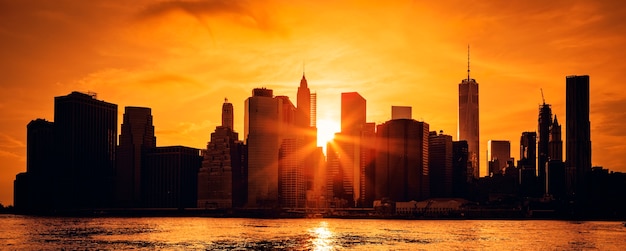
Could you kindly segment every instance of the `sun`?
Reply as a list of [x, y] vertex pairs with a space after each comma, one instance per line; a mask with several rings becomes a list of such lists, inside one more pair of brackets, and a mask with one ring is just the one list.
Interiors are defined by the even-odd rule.
[[318, 146], [324, 147], [325, 149], [327, 142], [332, 140], [334, 137], [335, 133], [340, 131], [340, 124], [337, 122], [333, 120], [329, 119], [321, 119], [317, 121], [317, 136]]

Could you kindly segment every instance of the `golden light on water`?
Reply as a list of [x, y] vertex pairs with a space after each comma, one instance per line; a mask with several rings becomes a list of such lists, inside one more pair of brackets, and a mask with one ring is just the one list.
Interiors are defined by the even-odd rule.
[[333, 250], [333, 242], [332, 240], [333, 232], [329, 230], [327, 221], [321, 221], [318, 227], [308, 230], [315, 237], [312, 241], [313, 250], [320, 251]]

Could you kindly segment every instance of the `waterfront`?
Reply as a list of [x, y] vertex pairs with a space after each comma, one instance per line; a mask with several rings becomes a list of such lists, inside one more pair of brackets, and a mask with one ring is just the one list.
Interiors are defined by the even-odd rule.
[[581, 222], [545, 220], [414, 220], [306, 219], [257, 219], [235, 218], [171, 217], [146, 217], [128, 218], [106, 217], [97, 218], [49, 217], [38, 217], [14, 215], [0, 215], [0, 249], [15, 250], [57, 250], [61, 249], [80, 250], [152, 250], [156, 249], [175, 250], [369, 250], [619, 250], [626, 245], [626, 227], [619, 221], [585, 221]]

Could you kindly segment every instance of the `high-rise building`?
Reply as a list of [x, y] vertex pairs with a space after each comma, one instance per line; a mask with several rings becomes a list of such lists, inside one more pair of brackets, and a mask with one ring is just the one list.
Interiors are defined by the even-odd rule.
[[252, 208], [259, 207], [273, 207], [278, 206], [279, 201], [278, 186], [278, 164], [279, 150], [282, 139], [280, 135], [282, 130], [283, 110], [282, 100], [273, 97], [273, 90], [264, 88], [255, 88], [252, 93], [252, 96], [245, 100], [244, 137], [247, 146], [248, 166], [248, 195], [247, 206]]
[[561, 198], [566, 195], [566, 176], [565, 165], [563, 161], [563, 144], [561, 136], [561, 126], [558, 122], [556, 114], [550, 128], [548, 150], [548, 157], [547, 182], [544, 193], [553, 195], [554, 197]]
[[360, 190], [359, 201], [357, 201], [357, 206], [362, 207], [373, 207], [373, 202], [375, 199], [375, 171], [376, 143], [376, 123], [365, 123], [361, 136], [360, 159]]
[[297, 108], [298, 112], [302, 115], [298, 117], [299, 121], [297, 122], [299, 126], [307, 127], [311, 127], [311, 115], [312, 117], [311, 110], [312, 107], [311, 102], [311, 95], [309, 87], [308, 89], [308, 84], [304, 74], [304, 72], [297, 91]]
[[119, 145], [116, 152], [117, 156], [116, 161], [116, 190], [115, 197], [117, 205], [121, 207], [139, 207], [141, 204], [141, 181], [142, 159], [147, 149], [156, 147], [156, 139], [154, 131], [153, 120], [150, 108], [140, 107], [125, 107], [125, 111], [121, 128], [121, 133], [119, 137]]
[[568, 182], [574, 190], [569, 192], [584, 196], [586, 181], [586, 176], [591, 170], [591, 144], [590, 131], [589, 108], [589, 75], [575, 76], [566, 76], [566, 164], [567, 172], [571, 174]]
[[562, 146], [563, 147], [561, 126], [558, 122], [556, 114], [554, 120], [551, 125], [550, 129], [549, 138], [549, 142], [548, 146], [549, 146], [548, 156], [549, 160], [556, 160], [561, 161], [563, 160], [562, 156], [563, 152]]
[[442, 130], [438, 135], [434, 130], [429, 136], [428, 156], [429, 164], [430, 188], [430, 197], [441, 198], [453, 197], [453, 145], [452, 136], [443, 134]]
[[41, 212], [49, 209], [50, 205], [54, 205], [55, 197], [59, 195], [54, 193], [55, 170], [55, 166], [52, 160], [54, 159], [54, 123], [41, 119], [36, 119], [27, 124], [27, 128], [26, 163], [27, 171], [23, 173], [18, 174], [14, 183], [14, 206], [17, 212]]
[[142, 200], [144, 207], [155, 208], [195, 208], [197, 205], [197, 191], [198, 171], [202, 164], [202, 157], [199, 149], [181, 146], [168, 146], [148, 149], [143, 159], [142, 172]]
[[538, 124], [537, 145], [537, 156], [538, 160], [537, 169], [538, 169], [537, 178], [539, 186], [543, 188], [546, 186], [547, 179], [546, 166], [549, 159], [549, 141], [550, 129], [552, 121], [552, 117], [551, 106], [544, 102], [539, 108]]
[[54, 137], [56, 164], [58, 177], [57, 186], [60, 197], [56, 202], [59, 207], [67, 209], [82, 209], [87, 208], [110, 207], [112, 203], [114, 189], [113, 184], [113, 177], [115, 169], [115, 153], [117, 142], [117, 105], [98, 100], [94, 93], [87, 94], [73, 92], [66, 96], [55, 97], [54, 119], [55, 127]]
[[234, 111], [232, 103], [229, 103], [227, 98], [226, 98], [222, 107], [222, 126], [225, 127], [229, 128], [234, 131]]
[[408, 106], [392, 106], [392, 118], [390, 119], [412, 119], [412, 107]]
[[536, 173], [536, 132], [523, 132], [520, 141], [520, 159], [518, 162], [518, 167], [521, 173], [520, 180], [522, 192], [525, 195], [536, 195], [537, 190]]
[[466, 198], [468, 194], [468, 182], [473, 178], [473, 174], [468, 173], [468, 146], [467, 141], [452, 141], [453, 153], [453, 162], [452, 166], [453, 170], [453, 196], [455, 197]]
[[350, 135], [356, 135], [360, 134], [362, 128], [366, 122], [366, 101], [359, 93], [355, 92], [350, 92], [346, 93], [341, 93], [341, 132], [346, 133]]
[[233, 113], [233, 105], [226, 100], [222, 107], [222, 125], [217, 127], [211, 135], [210, 141], [207, 145], [207, 149], [203, 153], [202, 168], [200, 168], [198, 175], [198, 195], [197, 206], [200, 208], [234, 208], [241, 207], [246, 203], [245, 198], [247, 193], [246, 182], [247, 184], [245, 166], [243, 165], [244, 155], [244, 150], [243, 143], [238, 140], [238, 133], [233, 131], [232, 124], [232, 119], [228, 119]]
[[418, 201], [430, 197], [429, 172], [429, 124], [408, 119], [399, 119], [397, 120], [391, 120], [377, 126], [377, 133], [376, 141], [377, 153], [375, 169], [375, 195], [376, 199], [388, 198], [393, 201], [400, 202], [404, 202], [414, 200]]
[[487, 153], [487, 157], [489, 165], [489, 173], [495, 175], [499, 175], [503, 174], [503, 170], [507, 165], [507, 161], [511, 160], [510, 151], [510, 142], [502, 140], [489, 140], [488, 143]]
[[359, 201], [361, 193], [361, 173], [363, 164], [361, 161], [361, 137], [366, 121], [366, 101], [361, 95], [356, 92], [341, 93], [341, 133], [338, 133], [334, 141], [338, 148], [339, 155], [339, 160], [343, 182], [343, 192], [342, 199], [346, 199], [351, 206], [355, 206]]
[[458, 125], [458, 140], [464, 140], [468, 142], [468, 161], [471, 165], [471, 172], [476, 180], [480, 174], [479, 167], [480, 154], [479, 143], [479, 93], [478, 84], [475, 79], [470, 78], [469, 59], [469, 46], [468, 48], [468, 71], [467, 79], [463, 79], [459, 86], [459, 102]]

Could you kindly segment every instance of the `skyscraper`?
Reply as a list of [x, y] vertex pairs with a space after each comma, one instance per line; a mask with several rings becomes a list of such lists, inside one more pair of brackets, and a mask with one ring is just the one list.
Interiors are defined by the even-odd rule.
[[430, 197], [429, 172], [429, 146], [428, 142], [429, 138], [429, 124], [408, 119], [397, 119], [388, 121], [378, 126], [376, 139], [377, 153], [375, 169], [375, 199], [388, 198], [393, 201], [397, 201], [404, 202], [414, 200], [418, 201]]
[[111, 206], [113, 195], [113, 177], [115, 166], [115, 153], [117, 142], [117, 105], [98, 100], [94, 93], [87, 94], [73, 92], [66, 96], [55, 97], [55, 106], [54, 110], [56, 163], [59, 177], [57, 183], [61, 197], [57, 201], [61, 207], [70, 209], [89, 208]]
[[201, 208], [207, 208], [211, 207], [224, 208], [241, 207], [245, 202], [245, 194], [247, 194], [245, 175], [245, 168], [243, 165], [243, 146], [242, 142], [238, 140], [238, 133], [233, 131], [232, 124], [233, 105], [226, 99], [222, 107], [222, 125], [216, 127], [203, 154], [202, 166], [199, 171], [198, 176], [198, 201], [197, 206]]
[[279, 151], [281, 140], [280, 134], [283, 117], [282, 114], [282, 100], [274, 98], [272, 89], [256, 88], [252, 91], [252, 96], [245, 100], [244, 134], [244, 138], [246, 142], [248, 151], [248, 196], [247, 207], [272, 207], [277, 206], [279, 202], [278, 185], [278, 163]]
[[18, 174], [14, 182], [14, 203], [15, 209], [19, 212], [42, 212], [51, 209], [50, 206], [54, 204], [55, 198], [58, 195], [54, 193], [54, 182], [56, 173], [55, 166], [51, 161], [54, 157], [54, 123], [41, 119], [36, 119], [27, 124], [26, 166], [27, 172]]
[[548, 173], [547, 177], [548, 183], [545, 188], [547, 194], [550, 194], [560, 198], [566, 194], [566, 174], [562, 156], [563, 152], [563, 143], [561, 137], [561, 126], [558, 122], [556, 114], [550, 128], [549, 141], [549, 147], [548, 156], [549, 160], [548, 165]]
[[580, 194], [585, 192], [586, 180], [586, 176], [591, 170], [591, 144], [590, 131], [589, 108], [589, 75], [578, 76], [575, 75], [566, 77], [566, 164], [567, 172], [575, 174], [571, 177], [569, 182], [576, 191], [569, 191]]
[[225, 98], [222, 108], [222, 126], [234, 130], [234, 111], [232, 103], [229, 103], [227, 98]]
[[464, 140], [468, 142], [468, 162], [470, 162], [472, 168], [471, 172], [476, 179], [480, 176], [479, 167], [480, 154], [479, 143], [479, 95], [478, 84], [475, 79], [470, 79], [469, 58], [469, 46], [468, 48], [468, 71], [467, 79], [463, 79], [459, 86], [459, 102], [458, 125], [458, 140]]
[[511, 160], [510, 151], [510, 142], [502, 140], [488, 140], [487, 158], [489, 163], [488, 168], [489, 166], [489, 173], [496, 175], [503, 174], [503, 170], [507, 165], [507, 161]]
[[337, 144], [342, 177], [343, 177], [343, 190], [345, 199], [353, 206], [359, 201], [361, 193], [361, 168], [363, 164], [361, 160], [361, 137], [366, 121], [366, 101], [361, 95], [356, 92], [341, 93], [341, 132], [335, 139], [335, 144]]
[[167, 146], [163, 147], [157, 147], [148, 149], [143, 160], [142, 181], [142, 201], [145, 207], [154, 208], [195, 208], [197, 205], [197, 191], [198, 171], [202, 164], [202, 158], [198, 149], [182, 146]]
[[304, 72], [297, 91], [297, 111], [302, 115], [298, 117], [299, 121], [297, 123], [303, 127], [307, 127], [311, 126], [311, 95], [309, 87], [308, 89], [308, 84], [304, 74]]
[[558, 122], [556, 114], [550, 128], [549, 141], [549, 147], [548, 156], [550, 160], [555, 160], [562, 161], [563, 150], [562, 147], [563, 147], [561, 126]]
[[429, 162], [430, 190], [430, 195], [433, 197], [445, 198], [446, 197], [452, 197], [453, 193], [453, 145], [452, 136], [443, 134], [443, 132], [438, 133], [434, 131], [429, 134], [429, 145], [428, 147], [429, 151], [428, 158]]
[[538, 171], [537, 176], [538, 182], [540, 187], [545, 187], [547, 181], [546, 174], [546, 164], [549, 159], [549, 141], [550, 129], [552, 122], [552, 117], [551, 106], [544, 101], [543, 104], [539, 106], [538, 127], [537, 151], [538, 163], [537, 167]]
[[121, 133], [119, 137], [119, 146], [117, 147], [116, 170], [116, 201], [119, 207], [137, 207], [141, 205], [141, 181], [142, 159], [147, 149], [156, 147], [156, 138], [154, 132], [153, 119], [150, 108], [140, 107], [125, 107], [125, 111], [121, 128]]
[[453, 196], [456, 197], [466, 198], [468, 194], [468, 180], [474, 176], [467, 173], [468, 169], [468, 147], [466, 141], [452, 141], [453, 153]]
[[526, 195], [536, 195], [537, 190], [536, 181], [536, 132], [523, 132], [520, 141], [520, 159], [518, 162], [518, 167], [521, 171], [521, 178], [520, 176], [522, 193]]

